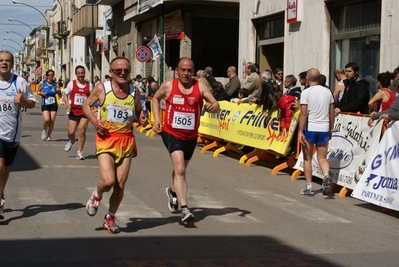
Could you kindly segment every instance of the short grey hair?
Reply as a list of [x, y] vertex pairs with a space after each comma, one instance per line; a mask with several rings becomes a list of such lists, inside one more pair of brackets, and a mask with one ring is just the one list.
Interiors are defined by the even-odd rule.
[[265, 78], [267, 80], [271, 80], [272, 77], [270, 72], [266, 71], [263, 71], [261, 74], [261, 76]]

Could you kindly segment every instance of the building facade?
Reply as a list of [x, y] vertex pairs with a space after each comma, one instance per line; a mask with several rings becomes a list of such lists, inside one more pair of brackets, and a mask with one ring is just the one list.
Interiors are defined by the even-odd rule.
[[[376, 93], [375, 77], [381, 72], [391, 71], [399, 66], [399, 60], [394, 56], [399, 44], [399, 37], [395, 33], [394, 23], [399, 12], [399, 1], [391, 0], [251, 0], [194, 0], [190, 1], [168, 0], [78, 0], [71, 1], [54, 0], [53, 14], [46, 14], [50, 22], [50, 32], [47, 66], [56, 70], [57, 77], [74, 79], [74, 68], [78, 65], [85, 66], [88, 76], [98, 75], [103, 78], [109, 71], [109, 63], [115, 56], [124, 56], [132, 62], [132, 78], [137, 74], [154, 77], [160, 81], [174, 77], [174, 69], [179, 58], [185, 56], [193, 58], [197, 69], [203, 69], [207, 66], [212, 66], [216, 77], [226, 77], [226, 68], [236, 65], [240, 79], [244, 69], [245, 63], [251, 61], [259, 64], [260, 70], [282, 68], [285, 75], [292, 74], [296, 75], [314, 66], [327, 76], [330, 87], [335, 85], [334, 70], [352, 61], [359, 63], [361, 75], [370, 82], [370, 94]], [[136, 58], [136, 51], [138, 47], [147, 45], [154, 36], [158, 38], [163, 52], [161, 56], [142, 62]], [[35, 48], [31, 45], [26, 49], [25, 62], [32, 62], [32, 55], [27, 52]], [[40, 37], [33, 35], [27, 44]], [[38, 54], [41, 50], [36, 52], [36, 56], [43, 58], [42, 54]], [[35, 47], [40, 48], [39, 42]]]
[[239, 60], [243, 63], [240, 70], [242, 74], [242, 67], [245, 61], [259, 62], [260, 70], [282, 67], [285, 75], [292, 74], [296, 75], [314, 66], [327, 76], [329, 85], [332, 89], [335, 83], [334, 70], [339, 67], [343, 68], [349, 62], [357, 62], [360, 67], [360, 74], [370, 82], [370, 93], [373, 94], [377, 91], [375, 79], [379, 72], [392, 71], [399, 66], [399, 60], [394, 56], [399, 44], [399, 37], [395, 34], [394, 23], [399, 10], [399, 1], [389, 0], [329, 0], [325, 1], [313, 0], [292, 0], [246, 1], [240, 0], [240, 39]]

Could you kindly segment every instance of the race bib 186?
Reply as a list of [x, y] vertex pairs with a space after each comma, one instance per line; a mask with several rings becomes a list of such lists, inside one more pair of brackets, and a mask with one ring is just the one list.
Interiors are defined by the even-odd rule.
[[14, 102], [10, 102], [6, 103], [0, 103], [0, 116], [3, 115], [1, 116], [13, 114], [15, 113], [15, 106]]

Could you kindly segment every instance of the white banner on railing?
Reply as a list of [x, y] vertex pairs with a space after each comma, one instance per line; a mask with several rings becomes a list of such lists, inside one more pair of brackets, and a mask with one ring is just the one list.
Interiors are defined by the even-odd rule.
[[397, 191], [398, 189], [399, 165], [399, 141], [397, 137], [399, 132], [399, 122], [396, 122], [386, 130], [378, 147], [360, 180], [352, 194], [353, 197], [384, 207], [395, 210], [399, 210], [399, 199]]
[[[370, 159], [374, 153], [378, 144], [381, 132], [382, 121], [371, 129], [367, 124], [369, 118], [365, 117], [355, 116], [343, 114], [339, 114], [335, 120], [333, 134], [329, 144], [327, 158], [330, 165], [330, 174], [333, 179], [333, 183], [346, 187], [350, 189], [354, 189]], [[317, 161], [317, 152], [313, 157], [312, 164], [313, 176], [321, 178], [324, 176]], [[299, 169], [303, 171], [303, 156], [301, 152], [294, 168]]]

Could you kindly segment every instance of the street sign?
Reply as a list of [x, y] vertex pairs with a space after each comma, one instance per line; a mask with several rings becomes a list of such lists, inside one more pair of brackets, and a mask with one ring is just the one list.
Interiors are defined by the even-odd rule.
[[151, 52], [149, 48], [145, 46], [139, 46], [136, 50], [135, 56], [136, 54], [136, 59], [140, 62], [147, 62], [151, 57]]

